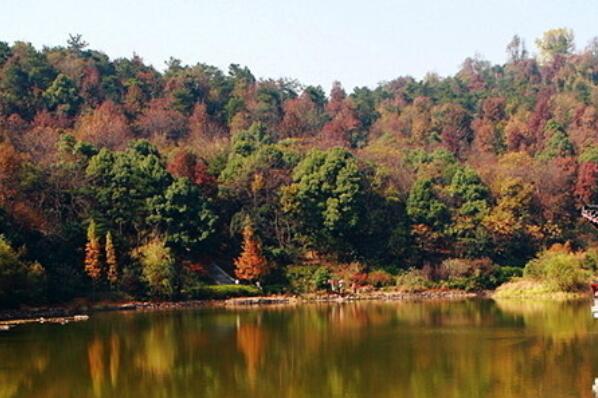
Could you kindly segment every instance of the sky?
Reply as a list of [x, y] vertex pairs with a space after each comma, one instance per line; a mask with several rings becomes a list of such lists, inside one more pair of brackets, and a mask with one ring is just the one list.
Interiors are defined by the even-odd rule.
[[430, 71], [445, 76], [456, 73], [464, 59], [477, 54], [493, 63], [505, 63], [505, 46], [516, 33], [525, 40], [530, 51], [535, 52], [534, 40], [551, 27], [569, 27], [575, 32], [577, 47], [582, 49], [591, 38], [598, 35], [598, 0], [360, 0], [103, 0], [99, 1], [71, 0], [5, 0], [0, 15], [0, 40], [10, 42], [18, 40], [30, 42], [36, 46], [65, 44], [69, 33], [80, 33], [92, 48], [105, 52], [112, 58], [130, 56], [134, 53], [161, 70], [171, 56], [182, 60], [184, 64], [206, 63], [227, 70], [229, 63], [247, 65], [258, 78], [294, 78], [305, 84], [321, 84], [327, 91], [337, 79], [349, 90], [356, 86], [375, 87], [378, 83], [406, 75], [420, 78]]

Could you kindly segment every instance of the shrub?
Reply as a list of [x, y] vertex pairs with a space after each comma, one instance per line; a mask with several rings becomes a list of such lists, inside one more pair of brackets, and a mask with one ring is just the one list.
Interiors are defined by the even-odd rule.
[[44, 291], [45, 273], [44, 268], [38, 263], [28, 263], [22, 260], [20, 255], [13, 249], [4, 237], [0, 234], [0, 307], [9, 307], [21, 302], [35, 303], [41, 300]]
[[511, 279], [521, 277], [523, 274], [523, 269], [519, 267], [511, 266], [501, 266], [496, 269], [495, 275], [497, 279], [498, 285], [500, 285], [510, 281]]
[[359, 286], [364, 285], [367, 281], [366, 266], [358, 262], [354, 262], [347, 264], [338, 264], [333, 266], [332, 269], [333, 279], [338, 280], [342, 280], [347, 287], [355, 284]]
[[325, 267], [321, 266], [316, 269], [313, 275], [313, 282], [315, 286], [315, 288], [319, 290], [327, 287], [329, 283], [331, 276], [329, 269]]
[[287, 266], [286, 272], [286, 276], [289, 283], [290, 290], [296, 293], [309, 293], [326, 288], [331, 275], [327, 267], [322, 266], [302, 265]]
[[166, 246], [164, 241], [159, 239], [155, 239], [134, 250], [133, 257], [139, 261], [142, 271], [142, 279], [146, 284], [152, 297], [170, 298], [176, 293], [176, 271], [174, 266], [175, 260], [170, 249]]
[[188, 298], [192, 298], [191, 292], [193, 292], [196, 288], [204, 286], [208, 276], [208, 271], [205, 265], [196, 262], [184, 261], [180, 270], [180, 274], [178, 278], [181, 293], [182, 297]]
[[381, 270], [376, 270], [369, 273], [367, 277], [367, 283], [372, 286], [377, 287], [381, 287], [393, 285], [395, 281], [393, 277], [388, 272]]
[[586, 256], [582, 253], [575, 253], [558, 250], [548, 250], [543, 252], [536, 258], [527, 263], [524, 270], [524, 276], [542, 281], [546, 283], [555, 291], [572, 292], [584, 290], [591, 274], [588, 270], [584, 269], [584, 260]]
[[595, 274], [598, 270], [598, 248], [589, 248], [585, 253], [583, 260], [583, 265], [582, 263], [583, 268]]
[[396, 276], [396, 283], [400, 290], [411, 292], [416, 292], [425, 290], [434, 287], [434, 282], [427, 278], [421, 270], [414, 269], [410, 269]]
[[511, 267], [500, 268], [488, 259], [478, 259], [474, 260], [468, 259], [449, 259], [444, 261], [440, 266], [438, 272], [439, 277], [443, 280], [442, 284], [448, 288], [457, 289], [461, 289], [469, 291], [475, 291], [487, 289], [493, 289], [520, 273], [517, 268]]
[[262, 290], [265, 295], [269, 295], [282, 294], [286, 293], [287, 289], [287, 288], [286, 284], [271, 284], [263, 286]]

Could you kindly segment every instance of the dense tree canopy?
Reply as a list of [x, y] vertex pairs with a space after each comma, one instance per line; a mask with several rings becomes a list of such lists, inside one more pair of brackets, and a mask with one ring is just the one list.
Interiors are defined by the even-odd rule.
[[[268, 278], [279, 278], [285, 265], [307, 261], [359, 262], [364, 267], [438, 267], [444, 260], [489, 258], [500, 265], [520, 265], [551, 244], [569, 242], [574, 248], [591, 245], [594, 238], [578, 215], [582, 206], [598, 202], [598, 54], [596, 40], [577, 52], [572, 31], [553, 28], [536, 41], [539, 57], [532, 57], [520, 36], [508, 43], [506, 63], [493, 65], [479, 57], [467, 58], [454, 76], [399, 77], [374, 87], [345, 88], [335, 81], [328, 96], [322, 87], [305, 86], [292, 79], [257, 79], [248, 67], [232, 64], [226, 72], [202, 63], [187, 65], [172, 57], [162, 73], [137, 57], [113, 59], [89, 47], [80, 35], [70, 36], [67, 45], [37, 49], [27, 42], [0, 43], [0, 253], [0, 306], [41, 300], [64, 300], [88, 291], [91, 286], [142, 296], [179, 297], [197, 288], [205, 264], [217, 260], [230, 273], [248, 248], [254, 265], [268, 264]], [[7, 299], [6, 284], [19, 288]], [[251, 237], [247, 236], [246, 220], [251, 220]]]

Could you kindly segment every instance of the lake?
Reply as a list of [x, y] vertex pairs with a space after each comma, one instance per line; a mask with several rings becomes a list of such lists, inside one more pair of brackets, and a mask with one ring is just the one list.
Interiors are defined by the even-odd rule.
[[589, 303], [525, 302], [475, 299], [449, 302], [407, 302], [324, 304], [238, 309], [210, 308], [164, 312], [103, 313], [92, 316], [89, 321], [64, 325], [47, 324], [21, 326], [0, 334], [0, 398], [25, 397], [135, 397], [270, 398], [369, 397], [501, 397], [593, 397], [592, 386], [598, 374], [598, 321], [591, 318]]

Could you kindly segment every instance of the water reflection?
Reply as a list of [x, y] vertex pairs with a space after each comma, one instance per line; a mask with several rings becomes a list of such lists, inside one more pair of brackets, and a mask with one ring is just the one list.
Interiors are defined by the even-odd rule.
[[366, 303], [335, 305], [315, 305], [257, 310], [210, 310], [163, 313], [98, 315], [85, 323], [63, 326], [45, 325], [17, 328], [0, 336], [0, 398], [33, 397], [344, 397], [593, 397], [592, 387], [598, 370], [597, 323], [590, 316], [588, 303], [502, 302], [473, 300], [460, 302], [406, 303]]

